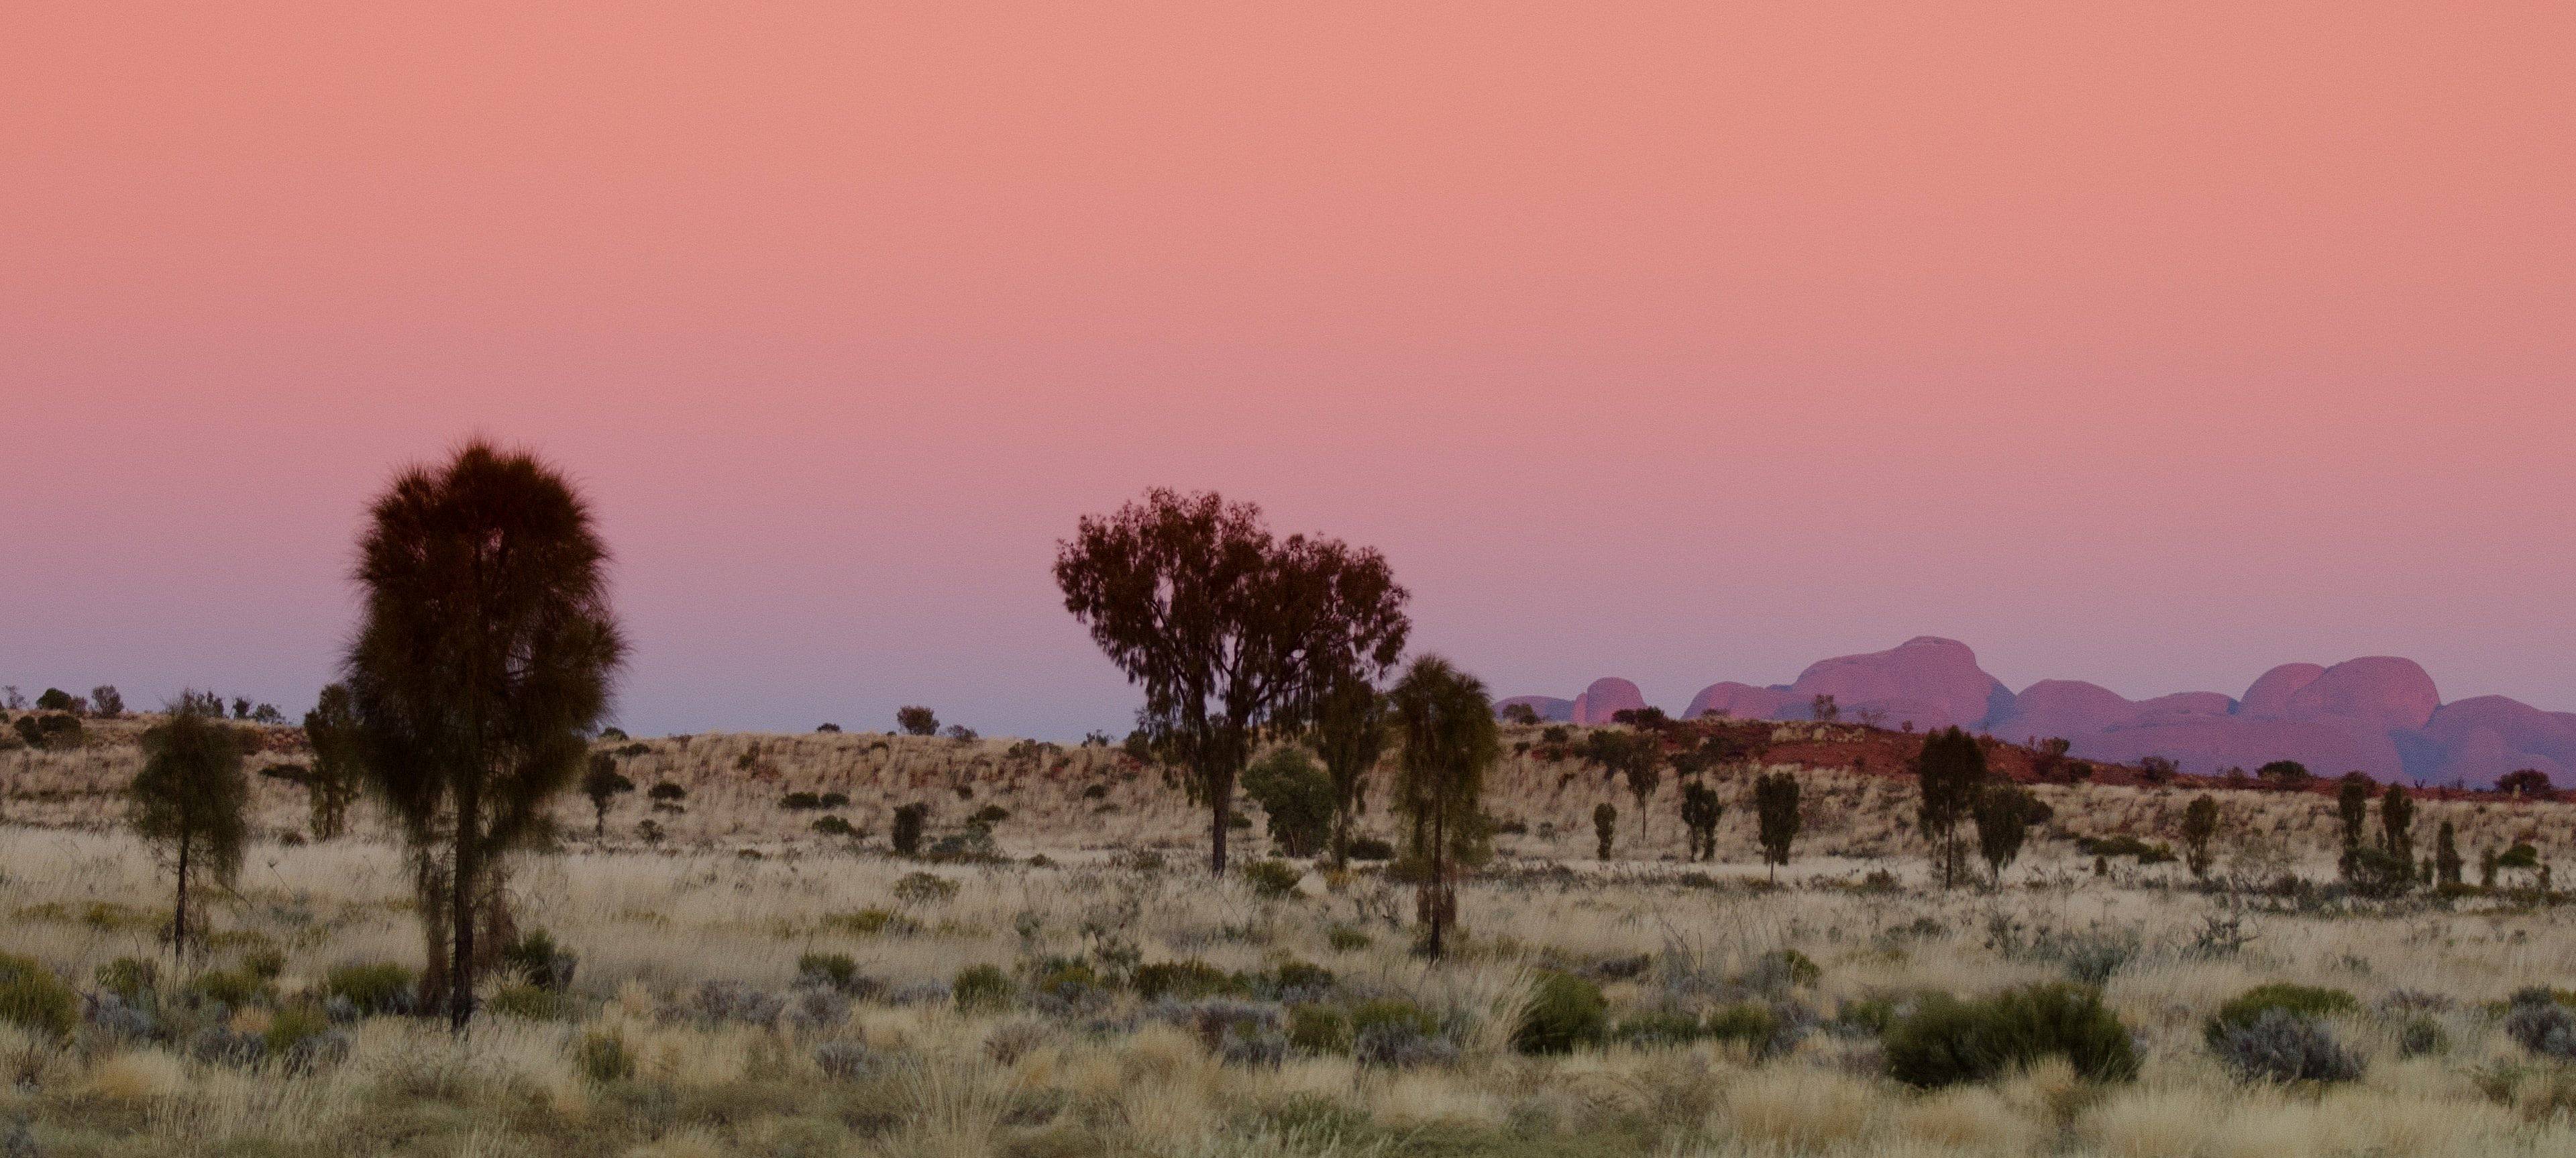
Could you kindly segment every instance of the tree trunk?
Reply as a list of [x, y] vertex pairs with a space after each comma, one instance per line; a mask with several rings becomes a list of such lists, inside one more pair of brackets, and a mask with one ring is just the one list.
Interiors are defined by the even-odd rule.
[[184, 834], [178, 843], [178, 856], [176, 868], [177, 885], [173, 927], [174, 956], [183, 963], [186, 957], [189, 856], [192, 841]]
[[1213, 875], [1222, 877], [1226, 869], [1228, 838], [1228, 793], [1212, 792], [1212, 828], [1211, 867]]
[[479, 775], [471, 775], [459, 785], [452, 891], [450, 980], [450, 1011], [451, 1031], [462, 1033], [473, 1012], [474, 980], [474, 883], [479, 867], [475, 859], [475, 819], [479, 810]]
[[1440, 960], [1443, 953], [1444, 919], [1448, 905], [1446, 885], [1445, 809], [1433, 819], [1433, 847], [1431, 857], [1431, 884], [1433, 899], [1428, 945], [1428, 957], [1434, 961]]

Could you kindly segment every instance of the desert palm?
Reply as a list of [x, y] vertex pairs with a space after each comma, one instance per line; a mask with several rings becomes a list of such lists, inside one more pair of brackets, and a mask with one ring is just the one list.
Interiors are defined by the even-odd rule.
[[585, 503], [561, 476], [531, 457], [476, 442], [441, 467], [407, 470], [374, 505], [356, 573], [365, 593], [364, 619], [345, 659], [347, 678], [360, 727], [363, 773], [402, 830], [413, 856], [423, 897], [433, 973], [444, 971], [451, 1024], [461, 1028], [472, 1013], [477, 910], [498, 857], [540, 830], [547, 801], [583, 769], [587, 735], [603, 718], [624, 646], [609, 605], [604, 575], [607, 556]]
[[1461, 847], [1477, 840], [1482, 820], [1480, 809], [1485, 776], [1500, 754], [1499, 730], [1485, 684], [1438, 656], [1416, 658], [1388, 695], [1402, 746], [1396, 799], [1413, 817], [1420, 837], [1416, 851], [1427, 869], [1420, 908], [1429, 928], [1425, 950], [1435, 960], [1442, 954], [1444, 928], [1454, 916], [1455, 896], [1450, 867]]

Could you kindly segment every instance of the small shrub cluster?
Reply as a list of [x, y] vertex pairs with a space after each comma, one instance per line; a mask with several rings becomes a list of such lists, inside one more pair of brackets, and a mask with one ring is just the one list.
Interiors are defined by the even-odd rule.
[[2357, 1080], [2363, 1072], [2363, 1059], [2342, 1046], [2324, 1022], [2276, 1007], [2263, 1009], [2252, 1021], [2226, 1026], [2212, 1048], [2221, 1061], [2242, 1078], [2280, 1083], [2303, 1082], [2331, 1083]]
[[2131, 1034], [2102, 1003], [2097, 990], [2065, 983], [2047, 983], [2003, 991], [1985, 999], [1965, 1001], [1938, 994], [1926, 996], [1913, 1011], [1890, 1026], [1883, 1041], [1887, 1074], [1907, 1084], [1928, 1088], [1985, 1080], [2050, 1056], [2064, 1057], [2081, 1077], [2093, 1081], [2125, 1081], [2136, 1075], [2139, 1061]]

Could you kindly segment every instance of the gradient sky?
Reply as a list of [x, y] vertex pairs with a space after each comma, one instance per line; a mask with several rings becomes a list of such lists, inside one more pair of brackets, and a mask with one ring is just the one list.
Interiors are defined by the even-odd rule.
[[1135, 697], [1060, 608], [1046, 565], [1076, 519], [1161, 483], [1260, 501], [1275, 523], [1382, 546], [1417, 597], [1417, 637], [1513, 692], [1572, 694], [1597, 674], [1626, 674], [1669, 709], [1715, 679], [1787, 680], [1809, 660], [1935, 633], [1967, 640], [2006, 683], [2086, 677], [2132, 695], [2242, 687], [2269, 664], [2394, 652], [2424, 661], [2449, 698], [2494, 692], [2576, 709], [2568, 502], [2576, 336], [2576, 7], [2560, 4], [1064, 4], [103, 4], [20, 0], [0, 20], [0, 683], [121, 686], [140, 703], [201, 683], [303, 709], [355, 614], [345, 575], [362, 507], [393, 470], [477, 432], [535, 447], [584, 481], [619, 552], [618, 601], [637, 645], [621, 714], [636, 731], [884, 726], [909, 701], [999, 735], [1123, 731]]

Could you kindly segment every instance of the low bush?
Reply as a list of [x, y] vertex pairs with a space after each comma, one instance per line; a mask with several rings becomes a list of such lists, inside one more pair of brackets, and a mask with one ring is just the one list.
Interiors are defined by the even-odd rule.
[[2544, 1056], [2565, 1060], [2576, 1060], [2576, 1019], [2561, 996], [2550, 989], [2535, 987], [2519, 991], [2513, 995], [2506, 1012], [2503, 1028], [2510, 1038], [2527, 1050]]
[[1924, 1089], [1983, 1080], [2051, 1056], [2064, 1056], [2080, 1076], [2091, 1081], [2125, 1081], [2134, 1077], [2139, 1063], [2130, 1033], [2102, 1003], [2097, 990], [2065, 983], [2046, 983], [2008, 990], [1981, 1000], [1965, 1001], [1943, 995], [1926, 995], [1913, 1012], [1891, 1025], [1884, 1038], [1884, 1061], [1890, 1077]]
[[208, 970], [193, 980], [188, 987], [190, 993], [202, 1000], [216, 1002], [235, 1008], [258, 1003], [267, 993], [267, 985], [247, 970]]
[[1359, 929], [1344, 925], [1336, 925], [1327, 930], [1326, 936], [1327, 946], [1338, 952], [1354, 952], [1364, 950], [1372, 946], [1375, 941], [1369, 934]]
[[614, 1031], [591, 1031], [583, 1035], [576, 1048], [576, 1060], [584, 1074], [592, 1080], [605, 1083], [632, 1079], [636, 1071], [636, 1060], [621, 1034]]
[[1567, 1053], [1578, 1046], [1600, 1042], [1607, 1032], [1606, 1004], [1598, 984], [1562, 971], [1542, 974], [1512, 1039], [1515, 1049], [1524, 1054]]
[[881, 935], [903, 936], [919, 932], [919, 922], [891, 910], [873, 907], [852, 912], [828, 914], [817, 923], [822, 931], [858, 937], [873, 937]]
[[1148, 1002], [1164, 998], [1195, 1000], [1212, 996], [1241, 994], [1248, 988], [1242, 980], [1202, 960], [1192, 958], [1178, 961], [1155, 962], [1138, 967], [1131, 976], [1131, 987]]
[[1298, 885], [1303, 876], [1303, 872], [1285, 860], [1272, 859], [1245, 863], [1239, 872], [1256, 897], [1267, 900], [1293, 899], [1300, 895]]
[[1396, 850], [1388, 840], [1372, 837], [1359, 837], [1351, 840], [1348, 847], [1348, 855], [1350, 860], [1376, 862], [1392, 860]]
[[1352, 1042], [1351, 1018], [1342, 1010], [1322, 1003], [1290, 1006], [1287, 1013], [1287, 1037], [1292, 1048], [1315, 1053], [1344, 1053], [1350, 1050]]
[[849, 954], [808, 952], [799, 956], [797, 967], [797, 981], [798, 985], [819, 986], [844, 991], [855, 985], [860, 975], [855, 961]]
[[130, 1004], [142, 1001], [157, 988], [159, 973], [157, 962], [147, 959], [131, 957], [120, 957], [103, 964], [95, 971], [95, 982], [100, 990], [113, 994]]
[[947, 901], [958, 893], [961, 886], [956, 882], [933, 873], [916, 871], [905, 875], [894, 883], [892, 891], [898, 900], [910, 905], [924, 905]]
[[1650, 1012], [1622, 1019], [1610, 1034], [1611, 1040], [1625, 1044], [1644, 1046], [1668, 1046], [1689, 1044], [1705, 1036], [1706, 1032], [1698, 1019], [1687, 1014], [1672, 1012]]
[[415, 973], [406, 966], [388, 962], [344, 964], [325, 973], [321, 991], [325, 996], [345, 999], [362, 1015], [407, 1013], [413, 1008], [416, 991]]
[[2279, 1083], [2304, 1082], [2335, 1083], [2359, 1079], [2364, 1067], [2363, 1059], [2343, 1048], [2323, 1022], [2275, 1007], [2262, 1010], [2252, 1021], [2226, 1027], [2212, 1048], [2217, 1057], [2242, 1078]]
[[32, 958], [0, 952], [0, 1021], [58, 1037], [69, 1035], [77, 1021], [77, 999], [69, 986]]
[[990, 1012], [1006, 1009], [1017, 995], [1017, 986], [998, 966], [983, 964], [968, 967], [957, 972], [951, 987], [952, 999], [959, 1010], [969, 1012]]
[[2215, 1051], [2230, 1030], [2252, 1025], [2267, 1011], [2278, 1011], [2302, 1018], [2313, 1019], [2357, 1012], [2361, 1003], [2349, 992], [2338, 988], [2306, 986], [2290, 983], [2271, 983], [2249, 990], [2223, 1003], [2204, 1025], [2204, 1041]]

